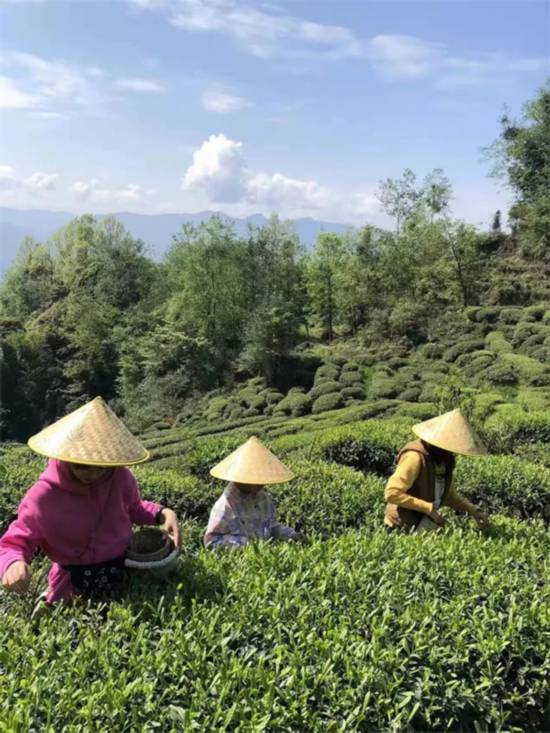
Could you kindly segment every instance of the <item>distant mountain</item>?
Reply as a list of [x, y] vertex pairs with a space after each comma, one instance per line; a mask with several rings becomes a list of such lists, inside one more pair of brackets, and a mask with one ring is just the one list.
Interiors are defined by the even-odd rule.
[[[75, 216], [67, 212], [53, 212], [42, 210], [17, 210], [0, 207], [0, 276], [2, 276], [13, 260], [23, 238], [28, 235], [40, 242], [46, 241], [54, 232], [68, 223]], [[148, 248], [148, 252], [154, 259], [160, 259], [172, 243], [172, 236], [180, 230], [182, 224], [189, 222], [197, 224], [206, 220], [218, 212], [205, 211], [193, 214], [166, 214], [148, 215], [120, 212], [113, 214], [135, 238], [143, 240]], [[307, 247], [311, 247], [320, 232], [326, 231], [342, 233], [350, 227], [343, 224], [319, 221], [311, 218], [293, 219], [296, 230], [303, 244]], [[267, 220], [262, 214], [255, 214], [242, 219], [227, 217], [233, 221], [238, 233], [245, 234], [249, 225], [262, 226]], [[98, 215], [102, 218], [107, 215]]]

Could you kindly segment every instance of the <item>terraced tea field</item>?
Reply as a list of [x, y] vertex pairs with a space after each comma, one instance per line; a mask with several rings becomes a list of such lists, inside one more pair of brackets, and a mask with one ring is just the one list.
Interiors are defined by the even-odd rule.
[[[509, 418], [486, 430], [498, 430], [498, 442], [509, 451], [482, 459], [458, 459], [458, 487], [494, 514], [492, 526], [482, 534], [471, 520], [448, 513], [448, 529], [437, 535], [389, 536], [381, 529], [384, 481], [414, 419], [392, 415], [397, 405], [389, 400], [351, 405], [344, 409], [298, 417], [255, 415], [217, 424], [212, 421], [147, 431], [142, 437], [152, 454], [151, 462], [135, 469], [144, 495], [174, 507], [182, 517], [185, 550], [177, 576], [151, 585], [135, 579], [123, 601], [104, 606], [61, 607], [35, 624], [28, 619], [33, 599], [1, 595], [0, 660], [0, 731], [344, 731], [542, 731], [550, 728], [550, 469], [540, 460], [547, 445], [548, 418]], [[207, 476], [210, 466], [252, 434], [258, 435], [292, 467], [297, 477], [293, 483], [273, 488], [281, 519], [309, 535], [306, 545], [263, 544], [230, 554], [210, 555], [200, 545], [209, 510], [223, 485]], [[43, 462], [24, 447], [4, 445], [1, 454], [0, 524], [4, 527], [16, 510], [18, 499], [40, 471]], [[44, 562], [36, 560], [35, 577]]]

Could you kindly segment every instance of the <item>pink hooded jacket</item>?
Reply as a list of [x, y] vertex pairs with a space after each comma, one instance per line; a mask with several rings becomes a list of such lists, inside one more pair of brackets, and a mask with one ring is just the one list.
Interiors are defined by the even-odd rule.
[[35, 484], [27, 491], [20, 504], [17, 518], [0, 539], [0, 579], [13, 561], [22, 560], [29, 565], [38, 546], [53, 562], [48, 578], [47, 602], [70, 599], [76, 592], [70, 581], [70, 575], [61, 565], [101, 563], [122, 556], [127, 548], [132, 531], [132, 525], [151, 525], [156, 523], [156, 516], [162, 507], [156, 503], [141, 499], [136, 479], [128, 468], [118, 466], [96, 482], [84, 485], [71, 476], [68, 464], [50, 458], [46, 469]]

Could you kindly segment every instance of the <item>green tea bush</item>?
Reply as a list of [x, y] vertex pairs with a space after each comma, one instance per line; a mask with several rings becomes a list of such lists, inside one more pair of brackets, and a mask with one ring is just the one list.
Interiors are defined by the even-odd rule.
[[349, 371], [341, 373], [339, 380], [340, 384], [344, 386], [350, 386], [361, 385], [362, 379], [360, 372], [355, 372]]
[[515, 516], [528, 517], [539, 515], [550, 517], [550, 471], [539, 465], [510, 456], [490, 456], [484, 458], [459, 460], [455, 476], [457, 488], [461, 491], [472, 501], [480, 504], [491, 511]]
[[357, 362], [349, 361], [351, 362], [347, 362], [342, 365], [342, 372], [356, 372], [360, 371], [360, 366]]
[[306, 414], [311, 411], [312, 404], [312, 400], [311, 396], [298, 392], [290, 392], [277, 406], [277, 411], [294, 417], [298, 417]]
[[492, 385], [514, 385], [518, 383], [518, 376], [512, 364], [508, 363], [498, 362], [486, 369], [483, 375], [483, 379]]
[[442, 357], [444, 349], [441, 344], [437, 343], [427, 343], [420, 348], [420, 352], [424, 358], [431, 359], [438, 359]]
[[475, 321], [480, 322], [493, 323], [498, 320], [500, 313], [500, 309], [495, 307], [481, 307], [476, 310], [475, 315]]
[[422, 391], [420, 387], [410, 387], [399, 394], [399, 399], [409, 402], [416, 402], [419, 398]]
[[499, 358], [502, 364], [510, 365], [518, 375], [521, 380], [526, 381], [531, 380], [548, 372], [548, 367], [542, 364], [536, 360], [521, 354], [501, 354]]
[[319, 382], [310, 390], [309, 395], [312, 400], [315, 400], [323, 395], [327, 395], [333, 393], [337, 393], [341, 390], [342, 386], [339, 382], [333, 381], [323, 381]]
[[395, 417], [409, 417], [415, 422], [417, 422], [429, 419], [437, 415], [438, 411], [437, 405], [433, 403], [422, 403], [420, 402], [415, 404], [403, 404], [394, 412]]
[[480, 339], [467, 339], [460, 342], [449, 348], [444, 352], [443, 357], [444, 361], [449, 362], [454, 362], [459, 355], [479, 350], [484, 348], [484, 341]]
[[522, 313], [522, 317], [524, 321], [538, 322], [542, 321], [548, 308], [548, 304], [540, 304], [536, 305], [529, 306], [523, 309]]
[[486, 348], [490, 351], [498, 354], [501, 353], [512, 352], [513, 350], [512, 344], [506, 339], [501, 331], [492, 331], [486, 336], [485, 340]]
[[502, 308], [499, 316], [499, 320], [505, 324], [514, 325], [518, 323], [522, 318], [522, 309], [515, 307], [509, 307], [505, 308]]
[[402, 391], [403, 386], [398, 380], [383, 373], [384, 372], [377, 371], [373, 376], [368, 387], [368, 396], [372, 399], [390, 398], [395, 397]]
[[512, 345], [517, 348], [519, 346], [530, 337], [541, 332], [542, 326], [535, 322], [525, 322], [521, 321], [514, 329], [512, 340]]
[[268, 405], [272, 405], [276, 404], [282, 400], [284, 396], [283, 394], [275, 390], [269, 390], [269, 389], [260, 393], [265, 399]]
[[538, 412], [526, 412], [516, 407], [504, 413], [497, 413], [486, 420], [484, 427], [484, 437], [494, 451], [501, 453], [510, 453], [516, 451], [518, 444], [546, 442], [550, 443], [550, 410], [545, 410]]
[[351, 387], [346, 387], [341, 390], [341, 394], [344, 399], [349, 399], [366, 400], [366, 392], [362, 386], [349, 386]]
[[340, 392], [330, 392], [332, 393], [320, 396], [313, 402], [312, 411], [315, 414], [337, 409], [343, 406], [344, 402]]
[[314, 382], [325, 381], [329, 380], [333, 381], [338, 379], [340, 372], [339, 368], [335, 365], [331, 364], [325, 364], [320, 366], [315, 373]]
[[326, 460], [330, 460], [359, 470], [372, 472], [382, 475], [388, 475], [395, 461], [397, 454], [406, 442], [413, 439], [410, 429], [411, 420], [383, 421], [372, 420], [364, 423], [357, 423], [324, 432], [318, 439], [316, 445], [316, 452]]
[[278, 515], [281, 521], [303, 532], [329, 537], [340, 533], [350, 528], [371, 527], [381, 524], [384, 510], [383, 496], [384, 484], [380, 478], [361, 474], [348, 467], [329, 464], [321, 460], [309, 460], [302, 458], [291, 458], [287, 463], [297, 477], [289, 484], [273, 486], [268, 489], [276, 501]]
[[0, 629], [2, 725], [5, 731], [55, 730], [172, 731], [307, 731], [323, 733], [342, 731], [505, 731], [534, 733], [547, 729], [550, 687], [550, 659], [548, 652], [550, 590], [547, 581], [548, 534], [537, 524], [522, 526], [499, 519], [492, 537], [458, 528], [436, 536], [387, 536], [382, 530], [367, 532], [350, 531], [329, 541], [317, 540], [306, 546], [275, 544], [254, 545], [241, 552], [184, 556], [179, 572], [160, 585], [134, 581], [125, 599], [107, 608], [84, 604], [59, 609], [36, 624], [30, 623], [24, 606], [15, 596], [3, 605]]

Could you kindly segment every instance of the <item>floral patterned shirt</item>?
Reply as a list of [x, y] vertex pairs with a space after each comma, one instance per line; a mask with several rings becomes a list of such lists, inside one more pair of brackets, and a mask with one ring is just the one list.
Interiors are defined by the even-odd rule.
[[235, 548], [244, 546], [252, 539], [274, 539], [293, 540], [297, 535], [295, 530], [277, 522], [275, 505], [269, 493], [263, 488], [251, 492], [243, 491], [233, 483], [229, 483], [223, 493], [212, 508], [208, 525], [204, 538], [205, 548], [212, 549], [223, 547]]

